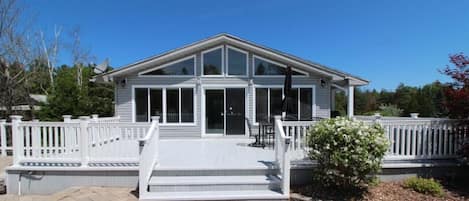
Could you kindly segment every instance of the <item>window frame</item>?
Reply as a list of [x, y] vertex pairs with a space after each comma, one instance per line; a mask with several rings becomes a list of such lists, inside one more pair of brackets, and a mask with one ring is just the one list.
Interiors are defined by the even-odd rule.
[[[259, 122], [257, 122], [257, 112], [256, 114], [257, 108], [257, 89], [260, 88], [266, 88], [268, 89], [267, 96], [267, 102], [268, 106], [267, 108], [268, 116], [270, 116], [271, 109], [270, 102], [270, 94], [271, 88], [276, 89], [282, 89], [282, 101], [285, 97], [284, 96], [284, 89], [283, 85], [253, 85], [253, 109], [252, 114], [253, 112], [253, 117], [252, 121], [253, 125], [259, 125]], [[312, 104], [311, 106], [312, 118], [317, 117], [316, 108], [316, 85], [292, 85], [292, 88], [296, 88], [299, 92], [302, 88], [312, 89]], [[301, 100], [299, 99], [300, 95], [300, 93], [297, 94], [298, 98], [298, 120], [301, 116], [300, 107]]]
[[[160, 125], [165, 126], [197, 126], [197, 90], [195, 85], [132, 85], [132, 122], [136, 123], [136, 106], [135, 93], [135, 89], [139, 88], [143, 88], [147, 89], [147, 95], [148, 113], [147, 111], [148, 118], [148, 122], [152, 121], [151, 120], [150, 112], [151, 108], [150, 95], [149, 93], [151, 89], [162, 89], [162, 116], [159, 118], [164, 118]], [[179, 100], [178, 104], [179, 106], [179, 122], [167, 122], [166, 116], [167, 108], [167, 97], [166, 95], [167, 89], [178, 89], [179, 95]], [[193, 90], [193, 122], [182, 122], [181, 113], [181, 88], [189, 88]]]
[[[152, 68], [138, 73], [138, 77], [193, 77], [197, 76], [197, 67], [196, 69], [197, 63], [197, 59], [195, 54], [188, 56], [163, 64]], [[164, 68], [176, 63], [191, 59], [192, 58], [194, 63], [193, 67], [194, 75], [144, 75], [144, 74], [157, 70]]]
[[[252, 62], [252, 76], [255, 77], [277, 77], [275, 78], [281, 77], [285, 77], [285, 75], [256, 75], [256, 73], [255, 68], [256, 68], [255, 64], [255, 60], [258, 59], [274, 64], [284, 68], [287, 68], [287, 65], [274, 61], [258, 55], [253, 55]], [[308, 77], [308, 73], [305, 71], [297, 69], [292, 67], [292, 71], [295, 71], [303, 75], [292, 75], [292, 77]]]
[[[225, 75], [225, 50], [224, 45], [220, 45], [203, 51], [201, 53], [200, 65], [201, 67], [201, 72], [200, 76], [203, 77], [224, 77]], [[204, 54], [211, 52], [219, 49], [221, 49], [221, 66], [221, 74], [217, 75], [205, 75], [204, 72]]]
[[[227, 45], [226, 46], [226, 54], [225, 58], [226, 58], [224, 63], [226, 63], [225, 67], [226, 69], [226, 77], [248, 77], [249, 75], [249, 52], [238, 48], [233, 46]], [[243, 75], [230, 75], [229, 72], [229, 51], [230, 49], [241, 53], [244, 54], [245, 54], [246, 61], [245, 68], [245, 74]]]

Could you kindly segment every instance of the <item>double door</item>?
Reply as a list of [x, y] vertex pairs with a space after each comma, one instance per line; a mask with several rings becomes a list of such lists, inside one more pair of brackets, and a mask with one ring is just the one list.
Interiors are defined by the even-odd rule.
[[205, 106], [204, 104], [205, 112], [205, 135], [245, 135], [245, 117], [246, 111], [245, 113], [246, 106], [245, 108], [246, 93], [245, 88], [225, 88], [223, 89], [205, 89], [204, 93], [205, 97]]

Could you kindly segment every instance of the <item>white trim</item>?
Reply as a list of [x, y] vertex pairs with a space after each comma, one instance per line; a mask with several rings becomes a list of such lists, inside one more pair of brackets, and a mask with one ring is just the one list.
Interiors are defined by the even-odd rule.
[[[324, 70], [317, 67], [318, 65], [307, 63], [298, 59], [291, 58], [276, 52], [267, 49], [267, 47], [262, 47], [256, 44], [251, 44], [246, 41], [230, 35], [225, 34], [213, 37], [209, 39], [193, 43], [178, 49], [159, 55], [154, 56], [148, 59], [140, 60], [126, 66], [120, 70], [116, 70], [105, 75], [103, 75], [104, 80], [111, 80], [115, 77], [125, 73], [141, 66], [145, 66], [152, 63], [169, 58], [174, 57], [178, 55], [190, 52], [204, 46], [216, 44], [222, 42], [228, 42], [234, 44], [250, 51], [256, 51], [269, 56], [279, 58], [280, 60], [284, 60], [297, 66], [301, 66], [309, 71], [324, 75], [325, 76], [329, 76], [333, 78], [332, 80], [344, 80], [346, 76], [345, 73], [339, 71], [335, 71], [326, 67], [321, 67], [326, 69]], [[362, 84], [366, 84], [369, 82], [359, 78], [348, 76], [348, 77], [353, 79]]]
[[[138, 73], [138, 77], [194, 77], [197, 75], [196, 68], [197, 59], [195, 54], [190, 56], [189, 56], [172, 61], [168, 63], [163, 64], [153, 68], [143, 71]], [[191, 58], [192, 58], [194, 63], [193, 68], [194, 75], [145, 75], [143, 74], [148, 73], [156, 70], [161, 69], [176, 63], [188, 60]]]
[[[224, 45], [220, 45], [203, 51], [201, 53], [201, 77], [224, 77], [225, 72], [224, 68], [225, 68], [224, 60], [225, 62], [224, 55], [225, 57], [224, 52]], [[205, 75], [204, 72], [204, 54], [217, 50], [220, 49], [221, 49], [221, 66], [221, 71], [222, 71], [220, 75]]]
[[[258, 88], [268, 89], [267, 92], [267, 112], [269, 117], [270, 115], [270, 89], [277, 89], [281, 88], [282, 90], [282, 99], [284, 98], [283, 85], [253, 85], [253, 102], [252, 100], [253, 106], [253, 116], [252, 123], [253, 125], [257, 125], [260, 123], [256, 121], [257, 116], [256, 112], [257, 108], [256, 101], [256, 93]], [[298, 119], [300, 119], [300, 91], [299, 89], [312, 89], [312, 98], [311, 113], [313, 118], [317, 117], [316, 100], [316, 85], [314, 84], [312, 85], [292, 85], [292, 88], [294, 88], [298, 89], [297, 93], [298, 93]]]
[[[226, 75], [224, 76], [229, 77], [248, 77], [249, 75], [248, 68], [249, 70], [249, 52], [229, 45], [226, 45]], [[246, 59], [245, 70], [245, 75], [230, 75], [229, 72], [229, 51], [230, 49], [241, 53], [244, 54], [245, 54]]]
[[[253, 77], [285, 77], [285, 75], [256, 75], [255, 66], [255, 60], [257, 59], [265, 61], [269, 63], [271, 63], [284, 68], [287, 68], [287, 65], [277, 62], [271, 60], [264, 57], [253, 54], [252, 65], [252, 71]], [[308, 72], [303, 71], [292, 67], [292, 71], [303, 74], [304, 75], [292, 75], [292, 77], [308, 77]]]
[[[136, 124], [136, 115], [135, 92], [135, 88], [147, 88], [147, 99], [148, 113], [147, 115], [151, 116], [150, 107], [150, 93], [149, 93], [151, 89], [162, 89], [162, 110], [163, 120], [161, 126], [197, 126], [197, 112], [196, 85], [180, 84], [176, 85], [132, 85], [132, 101], [131, 99], [132, 105], [132, 122]], [[179, 115], [179, 123], [172, 123], [174, 122], [168, 123], [166, 120], [166, 112], [167, 108], [166, 91], [168, 89], [179, 89], [179, 113], [181, 113], [181, 88], [191, 88], [193, 91], [193, 116], [194, 122], [181, 122], [182, 120], [181, 115]], [[150, 121], [150, 118], [147, 120]]]

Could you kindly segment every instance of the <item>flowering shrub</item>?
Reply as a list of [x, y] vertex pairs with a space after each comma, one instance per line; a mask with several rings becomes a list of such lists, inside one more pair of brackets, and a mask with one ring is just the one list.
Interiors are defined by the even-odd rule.
[[384, 135], [384, 131], [379, 124], [367, 125], [360, 121], [353, 120], [343, 117], [339, 117], [334, 119], [327, 119], [320, 122], [310, 129], [308, 134], [307, 141], [310, 150], [309, 155], [312, 160], [317, 160], [318, 165], [315, 169], [315, 178], [323, 184], [327, 186], [350, 187], [359, 187], [373, 180], [374, 176], [380, 169], [382, 159], [388, 147], [388, 141]]

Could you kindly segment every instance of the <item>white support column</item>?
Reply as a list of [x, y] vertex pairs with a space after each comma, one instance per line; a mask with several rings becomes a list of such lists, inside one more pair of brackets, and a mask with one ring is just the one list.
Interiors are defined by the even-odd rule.
[[347, 108], [347, 116], [349, 117], [353, 117], [354, 115], [354, 86], [352, 85], [348, 85], [347, 93], [348, 97]]
[[80, 148], [81, 162], [81, 166], [84, 167], [88, 166], [89, 158], [89, 143], [88, 124], [90, 120], [90, 117], [88, 116], [81, 116], [79, 117], [80, 121], [80, 142], [79, 146]]
[[24, 155], [24, 137], [23, 132], [20, 131], [19, 125], [21, 121], [22, 117], [22, 116], [17, 115], [14, 115], [10, 116], [12, 123], [12, 132], [13, 160], [13, 164], [17, 166], [19, 162]]
[[331, 89], [330, 99], [331, 103], [331, 111], [335, 111], [336, 110], [336, 106], [335, 101], [336, 91], [335, 89]]

